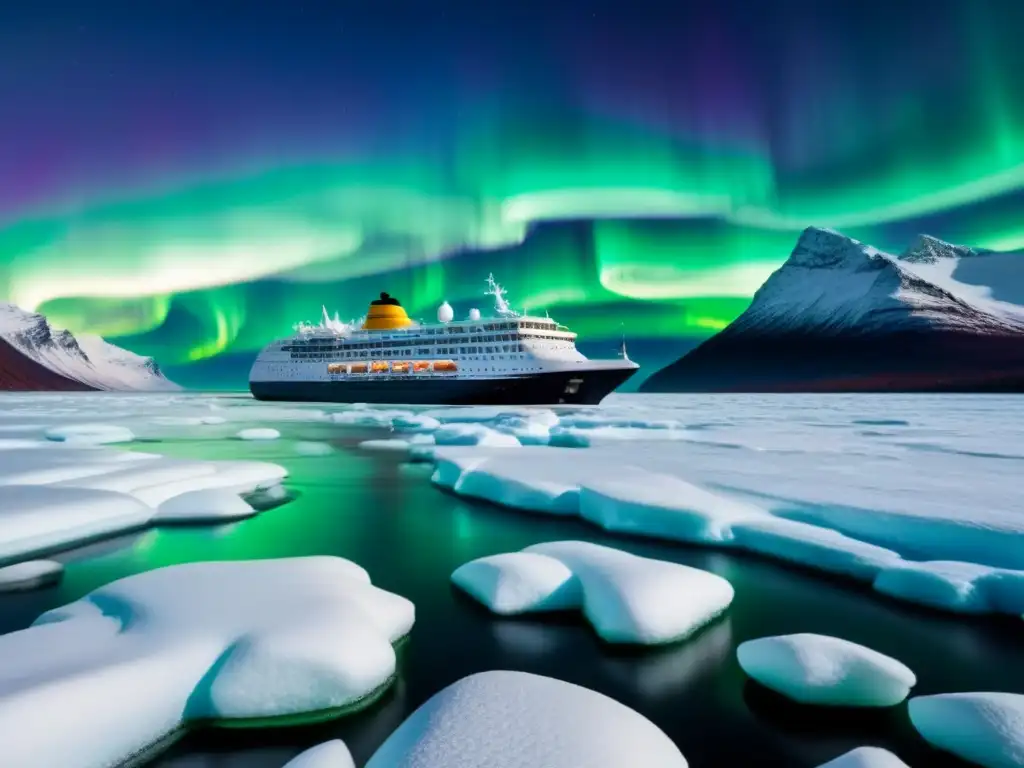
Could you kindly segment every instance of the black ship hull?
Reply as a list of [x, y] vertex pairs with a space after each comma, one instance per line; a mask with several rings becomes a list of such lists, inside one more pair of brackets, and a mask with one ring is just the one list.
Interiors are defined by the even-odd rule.
[[617, 367], [551, 372], [495, 378], [399, 377], [376, 378], [370, 373], [364, 377], [324, 381], [250, 381], [250, 390], [257, 400], [272, 401], [431, 405], [546, 405], [565, 404], [596, 405], [637, 371], [637, 367]]

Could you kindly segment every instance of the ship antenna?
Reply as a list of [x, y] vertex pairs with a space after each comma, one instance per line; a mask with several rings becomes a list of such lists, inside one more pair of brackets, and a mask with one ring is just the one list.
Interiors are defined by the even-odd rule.
[[506, 290], [496, 282], [492, 272], [487, 278], [488, 289], [484, 295], [489, 295], [494, 297], [496, 315], [506, 317], [510, 316], [514, 317], [519, 315], [510, 306], [505, 298]]

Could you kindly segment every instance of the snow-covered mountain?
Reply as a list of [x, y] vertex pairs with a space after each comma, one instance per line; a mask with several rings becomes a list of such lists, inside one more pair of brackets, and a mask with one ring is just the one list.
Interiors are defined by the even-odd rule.
[[0, 303], [0, 390], [55, 390], [64, 391], [89, 390], [144, 391], [175, 390], [179, 387], [165, 378], [155, 362], [108, 343], [98, 336], [82, 336], [78, 339], [68, 331], [54, 329], [42, 315], [25, 311], [11, 304]]
[[748, 309], [730, 326], [645, 382], [644, 391], [772, 391], [889, 390], [1024, 391], [1024, 253], [994, 253], [953, 245], [924, 234], [901, 255], [888, 254], [828, 229], [805, 229], [789, 259], [757, 291]]

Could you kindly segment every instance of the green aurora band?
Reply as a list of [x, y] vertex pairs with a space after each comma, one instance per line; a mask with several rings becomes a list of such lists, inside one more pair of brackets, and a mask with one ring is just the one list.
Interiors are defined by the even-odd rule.
[[800, 229], [809, 225], [834, 226], [881, 247], [899, 250], [918, 229], [994, 250], [1024, 246], [1024, 226], [1019, 215], [1024, 178], [1024, 116], [1011, 99], [989, 93], [991, 119], [972, 131], [964, 119], [952, 119], [931, 142], [910, 142], [896, 162], [862, 162], [810, 176], [778, 179], [766, 157], [734, 147], [684, 143], [653, 131], [618, 125], [589, 125], [585, 131], [541, 130], [537, 125], [486, 126], [452, 158], [411, 157], [406, 161], [340, 160], [184, 184], [165, 192], [109, 191], [71, 212], [23, 217], [0, 228], [0, 298], [46, 314], [56, 326], [98, 334], [157, 359], [171, 369], [223, 355], [250, 355], [300, 321], [317, 319], [322, 304], [348, 321], [362, 315], [368, 300], [384, 289], [402, 298], [414, 317], [429, 319], [444, 299], [463, 311], [482, 302], [482, 282], [490, 271], [508, 287], [515, 307], [551, 314], [596, 342], [620, 336], [659, 339], [707, 336], [734, 320], [766, 277], [786, 258]]

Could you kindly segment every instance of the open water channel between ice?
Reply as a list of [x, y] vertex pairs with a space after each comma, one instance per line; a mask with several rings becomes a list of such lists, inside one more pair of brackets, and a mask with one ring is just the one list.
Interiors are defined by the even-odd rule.
[[[0, 398], [0, 442], [43, 440], [47, 430], [85, 423], [128, 428], [136, 439], [108, 448], [205, 461], [250, 459], [286, 468], [288, 499], [272, 501], [255, 517], [221, 525], [168, 525], [145, 528], [60, 551], [66, 570], [59, 585], [0, 595], [0, 633], [23, 629], [44, 611], [64, 605], [113, 580], [163, 566], [196, 561], [338, 555], [364, 566], [376, 585], [415, 603], [416, 625], [400, 650], [397, 682], [380, 701], [362, 713], [310, 727], [193, 730], [151, 763], [165, 768], [278, 767], [307, 747], [340, 736], [361, 766], [392, 731], [429, 696], [466, 675], [485, 670], [522, 670], [560, 679], [602, 692], [649, 718], [674, 741], [694, 768], [748, 766], [814, 767], [862, 744], [885, 747], [916, 768], [967, 765], [928, 746], [910, 725], [906, 705], [870, 712], [793, 706], [750, 681], [735, 661], [738, 643], [767, 635], [814, 632], [859, 642], [903, 662], [918, 675], [912, 695], [966, 691], [1024, 692], [1024, 627], [1014, 594], [1003, 589], [997, 602], [981, 589], [930, 607], [813, 562], [800, 564], [802, 549], [780, 560], [777, 552], [618, 535], [573, 516], [515, 509], [432, 484], [433, 463], [409, 461], [410, 451], [394, 440], [420, 442], [412, 450], [429, 459], [435, 433], [456, 462], [475, 450], [492, 465], [470, 486], [500, 497], [502, 456], [525, 452], [514, 476], [528, 487], [542, 486], [563, 470], [568, 484], [674, 476], [765, 510], [768, 515], [839, 532], [854, 542], [893, 553], [894, 562], [868, 564], [874, 571], [915, 569], [920, 562], [962, 560], [983, 571], [986, 585], [1024, 568], [1024, 398], [952, 396], [616, 396], [599, 408], [555, 411], [532, 409], [389, 409], [259, 404], [244, 395], [195, 394], [151, 395], [5, 395]], [[546, 541], [585, 540], [714, 572], [734, 585], [736, 598], [724, 616], [684, 642], [656, 648], [621, 649], [603, 644], [580, 616], [561, 615], [500, 619], [450, 586], [451, 572], [472, 559]], [[277, 429], [277, 439], [238, 439], [240, 429]], [[487, 446], [494, 434], [511, 435], [528, 446]], [[53, 722], [53, 739], [61, 739], [62, 723]]]

